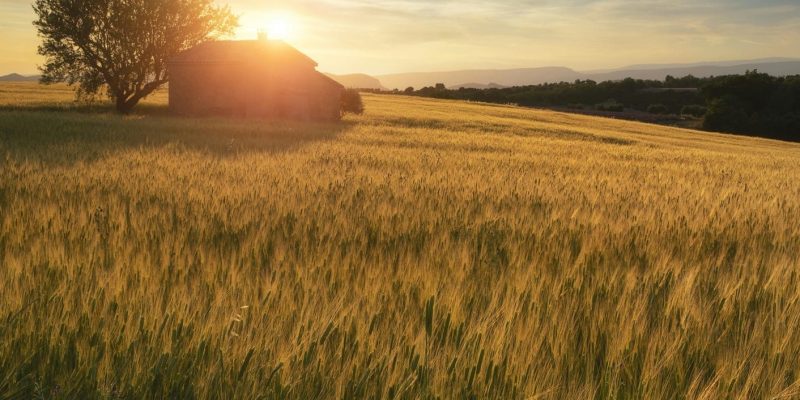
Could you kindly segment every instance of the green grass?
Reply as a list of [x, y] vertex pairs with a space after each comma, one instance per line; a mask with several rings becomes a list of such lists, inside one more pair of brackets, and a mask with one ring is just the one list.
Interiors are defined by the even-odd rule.
[[[69, 105], [67, 93], [48, 92], [33, 86], [4, 86], [0, 110], [0, 398], [359, 398], [790, 399], [800, 395], [800, 145], [535, 110], [392, 96], [365, 96], [366, 114], [331, 125], [254, 120], [170, 118], [159, 98], [129, 118]], [[32, 92], [41, 96], [28, 102], [13, 99]]]

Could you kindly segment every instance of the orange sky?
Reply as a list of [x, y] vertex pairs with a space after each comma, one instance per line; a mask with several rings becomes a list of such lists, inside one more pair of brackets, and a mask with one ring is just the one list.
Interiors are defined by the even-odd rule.
[[[504, 1], [452, 0], [229, 0], [229, 4], [241, 17], [243, 25], [237, 33], [237, 38], [254, 38], [259, 29], [268, 29], [276, 19], [286, 21], [288, 41], [320, 62], [320, 70], [337, 73], [362, 72], [374, 74], [398, 72], [478, 68], [508, 68], [562, 65], [580, 69], [597, 69], [644, 63], [669, 63], [773, 57], [800, 57], [800, 0], [671, 0], [508, 0]], [[31, 22], [34, 18], [29, 0], [0, 0], [0, 74], [13, 72], [34, 73], [40, 60], [36, 54], [37, 37]]]

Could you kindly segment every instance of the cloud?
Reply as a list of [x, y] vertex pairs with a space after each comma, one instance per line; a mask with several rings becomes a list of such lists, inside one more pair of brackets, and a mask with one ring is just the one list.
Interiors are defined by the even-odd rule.
[[305, 35], [297, 44], [317, 56], [323, 67], [338, 71], [390, 72], [408, 70], [483, 67], [509, 67], [563, 64], [583, 68], [606, 67], [631, 63], [692, 61], [716, 58], [751, 58], [777, 55], [797, 57], [800, 53], [790, 42], [800, 39], [800, 4], [795, 0], [711, 0], [703, 2], [683, 0], [512, 0], [490, 2], [473, 0], [449, 1], [407, 0], [368, 1], [364, 0], [272, 1], [233, 0], [234, 7], [243, 11], [272, 8], [291, 9], [303, 17]]
[[[800, 2], [795, 0], [601, 0], [331, 0], [216, 0], [221, 3], [228, 2], [245, 24], [239, 31], [239, 38], [254, 37], [269, 13], [283, 11], [293, 14], [298, 25], [293, 43], [318, 61], [324, 70], [343, 73], [350, 72], [384, 73], [405, 71], [564, 65], [585, 69], [612, 67], [631, 64], [755, 58], [773, 56], [800, 57]], [[0, 47], [6, 56], [0, 65], [0, 70], [9, 68], [9, 54], [13, 59], [13, 65], [29, 65], [29, 71], [38, 60], [35, 54], [36, 39], [29, 3], [13, 0], [0, 0]]]
[[15, 72], [26, 74], [32, 74], [36, 72], [36, 65], [42, 61], [36, 52], [39, 41], [32, 23], [35, 16], [30, 3], [10, 0], [0, 0], [0, 50], [3, 54], [0, 58], [0, 74]]

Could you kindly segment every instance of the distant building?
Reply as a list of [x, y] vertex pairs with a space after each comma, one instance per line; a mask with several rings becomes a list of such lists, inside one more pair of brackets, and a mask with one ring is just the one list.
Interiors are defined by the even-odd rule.
[[244, 41], [215, 41], [204, 43], [180, 53], [168, 61], [169, 79], [169, 105], [171, 112], [182, 115], [204, 116], [209, 115], [221, 115], [312, 120], [338, 120], [341, 116], [341, 98], [345, 87], [316, 70], [317, 63], [296, 49], [283, 42], [260, 39]]

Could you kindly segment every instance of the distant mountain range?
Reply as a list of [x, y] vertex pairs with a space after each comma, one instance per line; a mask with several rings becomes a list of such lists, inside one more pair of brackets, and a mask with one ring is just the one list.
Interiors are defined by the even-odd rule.
[[704, 77], [737, 74], [742, 74], [749, 70], [754, 70], [776, 76], [782, 76], [800, 74], [800, 60], [793, 61], [763, 62], [752, 62], [743, 64], [729, 65], [701, 65], [677, 66], [662, 68], [653, 68], [641, 67], [637, 69], [629, 69], [598, 73], [588, 74], [589, 78], [582, 79], [592, 79], [597, 81], [614, 80], [618, 80], [630, 77], [637, 79], [651, 79], [662, 80], [668, 75], [679, 77], [689, 75], [693, 75], [697, 77]]
[[447, 87], [450, 89], [468, 88], [469, 89], [500, 89], [508, 87], [501, 85], [492, 82], [487, 84], [475, 83], [470, 83], [454, 85]]
[[584, 71], [583, 72], [588, 74], [612, 72], [622, 70], [642, 70], [663, 69], [708, 66], [716, 66], [723, 67], [736, 66], [748, 64], [767, 64], [785, 62], [800, 61], [800, 59], [780, 57], [774, 57], [770, 58], [766, 58], [745, 60], [711, 61], [691, 63], [650, 64], [640, 64], [627, 66], [619, 68]]
[[[537, 84], [591, 79], [596, 81], [619, 80], [626, 78], [662, 80], [668, 75], [679, 77], [690, 74], [699, 77], [739, 74], [754, 69], [777, 76], [800, 74], [800, 59], [780, 58], [767, 58], [769, 59], [727, 61], [683, 64], [660, 64], [636, 65], [609, 70], [578, 71], [565, 67], [549, 67], [495, 70], [471, 70], [391, 74], [372, 77], [363, 74], [332, 77], [348, 87], [376, 89], [383, 88], [403, 90], [408, 87], [420, 88], [442, 83], [451, 88], [467, 87], [472, 88], [505, 87]], [[357, 76], [358, 80], [348, 79]]]
[[27, 76], [15, 73], [14, 73], [3, 76], [0, 76], [0, 82], [34, 82], [39, 80], [39, 76]]
[[[741, 74], [748, 70], [755, 70], [778, 76], [800, 74], [800, 59], [782, 58], [764, 58], [766, 59], [725, 61], [681, 64], [656, 64], [634, 65], [617, 69], [585, 71], [578, 71], [565, 67], [547, 67], [499, 70], [495, 69], [407, 73], [372, 76], [364, 74], [354, 74], [342, 75], [326, 74], [331, 78], [350, 88], [371, 89], [398, 89], [403, 90], [408, 87], [420, 88], [441, 83], [452, 89], [463, 88], [500, 88], [527, 85], [591, 79], [596, 81], [619, 80], [626, 78], [662, 80], [668, 75], [679, 77], [691, 74], [698, 77]], [[26, 76], [14, 73], [0, 77], [0, 82], [19, 81], [37, 81], [39, 76]]]

